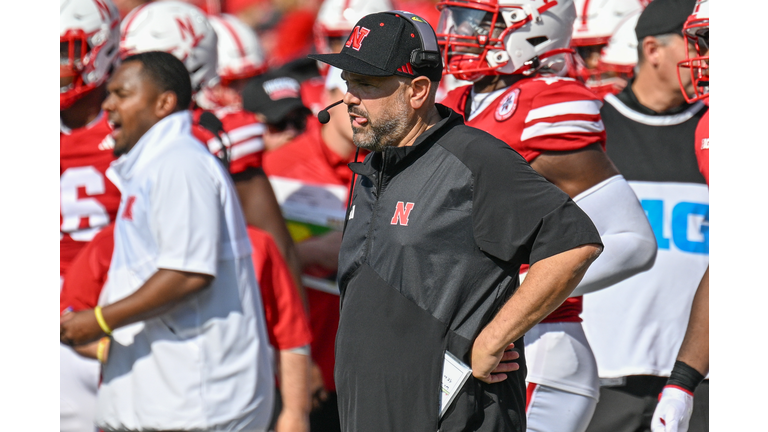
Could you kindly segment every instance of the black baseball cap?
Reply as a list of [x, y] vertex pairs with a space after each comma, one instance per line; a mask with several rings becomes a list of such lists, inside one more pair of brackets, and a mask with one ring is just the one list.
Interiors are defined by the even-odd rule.
[[635, 30], [638, 42], [641, 42], [646, 36], [655, 36], [667, 34], [678, 34], [682, 36], [682, 30], [685, 22], [694, 9], [696, 0], [653, 0], [643, 11], [638, 20]]
[[[307, 57], [335, 66], [342, 70], [361, 75], [374, 76], [389, 76], [396, 75], [408, 77], [425, 76], [434, 81], [441, 80], [443, 67], [435, 32], [427, 22], [419, 16], [403, 11], [392, 11], [371, 14], [363, 17], [356, 24], [340, 53], [332, 54], [312, 54]], [[425, 40], [422, 47], [422, 34]]]
[[289, 76], [266, 73], [248, 82], [242, 93], [243, 108], [248, 111], [264, 115], [270, 124], [278, 123], [295, 110], [300, 110], [308, 115], [311, 111], [303, 104], [300, 94], [300, 85], [297, 80]]

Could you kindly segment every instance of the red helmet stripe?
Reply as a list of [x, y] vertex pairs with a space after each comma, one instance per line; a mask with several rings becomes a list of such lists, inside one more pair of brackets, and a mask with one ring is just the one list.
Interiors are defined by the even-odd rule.
[[583, 7], [581, 21], [582, 29], [586, 29], [587, 27], [587, 17], [590, 0], [585, 0], [584, 6]]
[[125, 30], [121, 35], [121, 44], [125, 39], [126, 35], [130, 32], [132, 23], [140, 13], [141, 9], [142, 9], [148, 5], [150, 3], [146, 3], [137, 7], [134, 11], [134, 13], [130, 20], [126, 23]]
[[242, 42], [237, 33], [230, 23], [222, 17], [220, 21], [230, 33], [234, 40], [238, 50], [240, 54], [243, 58], [247, 56]]

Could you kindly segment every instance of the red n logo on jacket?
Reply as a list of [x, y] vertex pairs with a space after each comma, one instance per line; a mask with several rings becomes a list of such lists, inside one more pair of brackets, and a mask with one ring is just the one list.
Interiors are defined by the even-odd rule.
[[391, 225], [398, 225], [407, 226], [408, 224], [409, 215], [415, 204], [410, 202], [406, 203], [401, 201], [397, 203], [395, 213], [391, 221]]
[[361, 44], [364, 38], [369, 34], [370, 30], [364, 27], [356, 26], [353, 30], [349, 38], [345, 44], [346, 47], [351, 47], [355, 50], [359, 51], [361, 47]]
[[122, 214], [122, 218], [128, 220], [132, 220], [133, 217], [132, 212], [132, 208], [134, 203], [136, 199], [136, 196], [129, 196], [126, 201], [126, 205], [125, 206]]

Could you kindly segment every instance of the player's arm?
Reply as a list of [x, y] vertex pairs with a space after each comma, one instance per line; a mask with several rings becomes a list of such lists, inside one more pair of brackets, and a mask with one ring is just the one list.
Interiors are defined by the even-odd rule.
[[709, 368], [709, 267], [708, 267], [701, 281], [694, 297], [689, 321], [685, 336], [678, 355], [677, 360], [685, 363], [699, 372], [703, 376], [707, 376]]
[[[586, 244], [540, 260], [532, 265], [525, 280], [489, 323], [475, 339], [472, 350], [471, 364], [474, 377], [488, 383], [503, 381], [506, 377], [499, 365], [508, 346], [558, 307], [562, 303], [581, 280], [590, 265], [602, 251], [599, 245]], [[515, 370], [510, 367], [507, 371]]]
[[289, 268], [304, 305], [306, 305], [306, 298], [301, 281], [301, 264], [294, 244], [288, 231], [277, 200], [267, 177], [262, 170], [249, 170], [247, 175], [237, 176], [235, 183], [247, 224], [261, 229], [268, 232], [275, 241]]
[[598, 141], [578, 150], [566, 151], [553, 151], [543, 152], [530, 163], [531, 167], [548, 180], [573, 198], [603, 181], [620, 174], [618, 170], [602, 149]]
[[582, 281], [571, 295], [576, 296], [606, 288], [638, 273], [649, 269], [654, 263], [657, 250], [655, 237], [646, 216], [632, 189], [620, 174], [597, 142], [578, 150], [559, 152], [545, 152], [531, 162], [531, 166], [544, 177], [569, 195], [592, 220], [601, 236], [605, 251], [592, 265]]
[[[184, 298], [205, 288], [213, 281], [213, 275], [186, 272], [166, 269], [159, 269], [134, 293], [119, 301], [104, 307], [102, 313], [104, 320], [111, 330], [140, 321], [155, 317], [167, 311]], [[92, 342], [105, 335], [97, 320], [94, 310], [87, 310], [63, 315], [60, 322], [61, 332], [60, 338], [63, 343], [73, 345], [80, 345]]]
[[298, 352], [287, 349], [279, 351], [279, 376], [281, 396], [283, 404], [275, 426], [275, 432], [307, 432], [309, 428], [310, 396], [309, 391], [309, 382], [310, 360], [308, 353]]
[[334, 231], [323, 235], [307, 239], [297, 244], [296, 247], [303, 270], [311, 266], [320, 266], [321, 268], [334, 270], [338, 268], [338, 257], [341, 246], [342, 237], [342, 233]]
[[709, 365], [709, 312], [708, 308], [709, 300], [709, 268], [707, 268], [694, 297], [689, 321], [686, 333], [676, 361], [667, 383], [662, 392], [652, 417], [651, 426], [653, 432], [674, 432], [687, 430], [693, 410], [693, 397], [695, 389], [708, 373]]

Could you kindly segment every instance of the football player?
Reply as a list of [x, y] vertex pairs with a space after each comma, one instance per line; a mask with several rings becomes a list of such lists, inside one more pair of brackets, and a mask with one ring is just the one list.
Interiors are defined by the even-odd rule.
[[604, 152], [605, 133], [599, 112], [602, 103], [596, 95], [576, 79], [566, 77], [570, 42], [576, 11], [572, 0], [480, 0], [466, 1], [444, 0], [439, 3], [441, 18], [437, 33], [443, 52], [446, 72], [474, 83], [451, 91], [442, 103], [465, 116], [466, 124], [482, 129], [503, 140], [524, 157], [534, 169], [573, 198], [595, 223], [605, 246], [603, 254], [594, 262], [570, 298], [525, 336], [528, 380], [527, 418], [529, 431], [585, 431], [594, 410], [600, 391], [595, 360], [581, 326], [582, 295], [604, 288], [651, 267], [656, 256], [656, 243], [651, 228], [635, 195]]
[[[653, 432], [686, 432], [689, 427], [693, 409], [695, 389], [709, 372], [709, 272], [707, 268], [694, 297], [690, 318], [684, 339], [667, 383], [660, 396], [659, 402], [654, 412], [651, 426]], [[694, 85], [694, 96], [687, 95], [683, 78], [679, 77], [682, 91], [689, 103], [700, 100], [708, 105], [709, 79], [709, 8], [708, 0], [698, 0], [693, 12], [684, 25], [683, 32], [689, 47], [685, 60], [679, 63], [682, 68], [678, 70], [679, 74], [688, 73]], [[695, 137], [695, 150], [701, 173], [709, 185], [709, 110], [699, 121]]]
[[[115, 64], [118, 53], [120, 17], [112, 0], [60, 0], [60, 213], [61, 217], [60, 238], [60, 274], [62, 285], [73, 259], [100, 230], [114, 220], [120, 201], [120, 192], [106, 176], [105, 172], [114, 159], [112, 129], [100, 107], [106, 96], [105, 84]], [[97, 362], [79, 357], [71, 348], [60, 345], [60, 431], [84, 431], [93, 432], [97, 389], [100, 369]]]
[[[227, 90], [214, 90], [221, 83], [217, 73], [218, 57], [216, 32], [203, 12], [195, 6], [178, 1], [164, 1], [145, 4], [131, 11], [122, 22], [120, 46], [121, 56], [150, 51], [167, 51], [182, 60], [190, 73], [196, 105], [193, 111], [194, 126], [193, 132], [197, 138], [208, 145], [210, 150], [228, 164], [243, 208], [247, 224], [265, 230], [271, 234], [290, 267], [296, 283], [300, 287], [300, 268], [294, 245], [287, 230], [274, 194], [261, 166], [264, 147], [263, 142], [264, 125], [258, 122], [254, 116], [236, 108], [223, 112], [220, 126], [207, 121], [202, 121], [204, 109], [201, 105], [212, 108], [218, 103], [223, 103], [222, 95], [227, 94]], [[241, 58], [242, 64], [256, 59], [254, 66], [259, 69], [264, 60], [258, 61], [258, 53], [247, 54]]]

